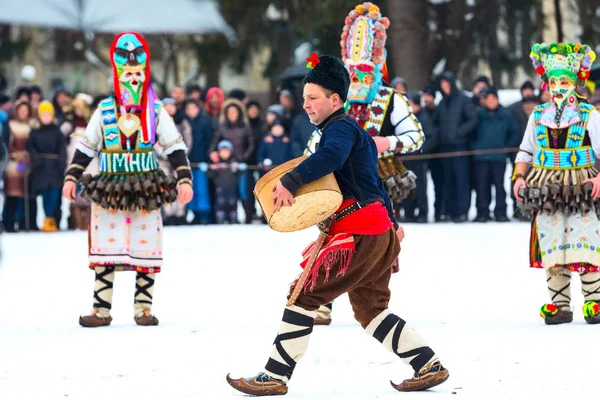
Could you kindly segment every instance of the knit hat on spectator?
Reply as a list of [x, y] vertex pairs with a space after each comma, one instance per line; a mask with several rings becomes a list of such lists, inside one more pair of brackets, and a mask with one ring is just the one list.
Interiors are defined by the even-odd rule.
[[492, 86], [488, 77], [483, 75], [478, 77], [477, 77], [473, 83], [473, 86], [477, 85], [476, 84], [481, 82], [482, 83], [486, 84], [487, 87]]
[[55, 110], [53, 104], [49, 101], [45, 100], [41, 102], [40, 103], [38, 107], [38, 115], [40, 118], [43, 114], [48, 113], [52, 114], [53, 117], [55, 114]]
[[294, 96], [293, 95], [291, 91], [287, 89], [283, 89], [279, 94], [279, 96], [283, 96], [288, 98], [295, 102]]
[[283, 127], [284, 125], [281, 119], [275, 119], [271, 125], [271, 127], [273, 127], [277, 125], [279, 125]]
[[262, 108], [260, 104], [257, 100], [249, 100], [246, 104], [246, 109], [248, 109], [253, 106], [257, 106], [259, 109], [263, 109]]
[[342, 103], [346, 103], [350, 81], [349, 73], [346, 68], [338, 58], [326, 55], [320, 55], [315, 63], [311, 63], [312, 67], [303, 79], [303, 84], [313, 83], [330, 90], [340, 96]]
[[412, 90], [407, 93], [407, 98], [416, 104], [420, 104], [421, 102], [421, 93], [418, 91]]
[[523, 104], [532, 103], [538, 104], [539, 102], [539, 100], [537, 96], [527, 96], [523, 98], [522, 101]]
[[425, 93], [435, 97], [436, 96], [436, 92], [435, 88], [431, 85], [427, 85], [423, 90], [424, 95]]
[[167, 97], [162, 99], [163, 105], [171, 104], [176, 106], [177, 105], [177, 101], [173, 98], [171, 97]]
[[532, 82], [531, 81], [527, 81], [523, 83], [520, 88], [520, 91], [522, 91], [526, 89], [535, 90], [535, 88]]
[[401, 84], [406, 88], [404, 89], [408, 90], [408, 84], [406, 80], [404, 78], [400, 77], [396, 77], [391, 81], [390, 85], [393, 89], [397, 84]]
[[40, 94], [38, 95], [42, 96], [42, 90], [40, 86], [38, 85], [33, 85], [29, 87], [30, 92], [33, 93]]
[[270, 113], [269, 112], [274, 114], [278, 117], [276, 118], [283, 118], [283, 117], [285, 113], [285, 108], [282, 106], [284, 105], [276, 104], [272, 104], [274, 105], [270, 105], [266, 110], [266, 113]]
[[234, 89], [230, 91], [228, 97], [230, 98], [234, 98], [238, 100], [243, 101], [246, 97], [246, 93], [244, 90], [240, 89]]
[[226, 148], [230, 151], [232, 151], [232, 143], [228, 140], [223, 140], [219, 142], [217, 146], [217, 150], [219, 151], [224, 148]]
[[488, 95], [493, 95], [497, 97], [498, 97], [498, 93], [497, 89], [493, 86], [490, 86], [490, 87], [482, 89], [481, 93], [480, 91], [480, 96], [484, 97]]

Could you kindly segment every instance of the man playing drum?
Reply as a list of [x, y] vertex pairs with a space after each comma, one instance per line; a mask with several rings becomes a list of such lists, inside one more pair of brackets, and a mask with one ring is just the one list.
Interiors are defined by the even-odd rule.
[[[412, 377], [393, 387], [400, 391], [420, 391], [440, 384], [448, 379], [449, 373], [441, 364], [434, 352], [417, 333], [401, 318], [387, 310], [390, 297], [389, 283], [392, 272], [391, 266], [399, 253], [404, 231], [395, 221], [389, 197], [378, 174], [376, 144], [364, 129], [344, 113], [343, 105], [346, 100], [350, 81], [348, 72], [340, 61], [330, 55], [309, 60], [311, 69], [304, 78], [304, 107], [310, 119], [323, 133], [317, 151], [284, 176], [273, 188], [272, 199], [276, 210], [295, 204], [294, 195], [299, 187], [333, 173], [341, 190], [344, 200], [338, 212], [318, 226], [329, 235], [310, 270], [308, 282], [293, 305], [288, 305], [284, 311], [281, 325], [264, 371], [251, 378], [232, 379], [228, 374], [227, 380], [230, 385], [241, 392], [258, 396], [286, 394], [288, 382], [298, 361], [306, 351], [319, 306], [329, 303], [342, 294], [347, 292], [357, 320], [366, 331], [415, 370]], [[310, 245], [305, 254], [312, 252]], [[288, 298], [292, 297], [293, 285]]]

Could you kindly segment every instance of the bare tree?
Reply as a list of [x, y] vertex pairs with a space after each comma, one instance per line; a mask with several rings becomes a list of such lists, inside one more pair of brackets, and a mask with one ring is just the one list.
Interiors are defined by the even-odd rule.
[[426, 2], [419, 0], [387, 0], [387, 7], [388, 15], [393, 16], [390, 20], [389, 37], [387, 45], [393, 55], [393, 64], [391, 69], [396, 75], [400, 75], [408, 81], [411, 88], [422, 88], [428, 81], [430, 72], [427, 67], [431, 56], [427, 51], [426, 44], [428, 40], [427, 30], [427, 10]]

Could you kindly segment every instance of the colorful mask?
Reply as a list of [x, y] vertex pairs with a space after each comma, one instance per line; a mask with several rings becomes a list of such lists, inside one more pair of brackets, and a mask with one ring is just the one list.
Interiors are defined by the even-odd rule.
[[556, 105], [560, 106], [564, 101], [568, 99], [569, 103], [573, 103], [575, 101], [574, 94], [576, 89], [576, 85], [571, 76], [563, 75], [558, 76], [551, 76], [549, 79], [549, 90], [552, 95], [552, 100]]
[[346, 17], [340, 44], [343, 61], [347, 67], [351, 78], [347, 101], [349, 103], [370, 103], [374, 98], [383, 80], [387, 81], [387, 72], [385, 64], [386, 58], [385, 48], [386, 30], [389, 26], [389, 20], [381, 15], [379, 8], [371, 2], [366, 2], [356, 6]]
[[156, 126], [154, 106], [156, 98], [150, 82], [150, 51], [147, 43], [140, 34], [133, 32], [125, 32], [116, 36], [110, 48], [110, 56], [113, 72], [114, 91], [118, 104], [128, 110], [140, 110], [140, 122], [143, 135], [142, 140], [146, 143], [154, 143]]

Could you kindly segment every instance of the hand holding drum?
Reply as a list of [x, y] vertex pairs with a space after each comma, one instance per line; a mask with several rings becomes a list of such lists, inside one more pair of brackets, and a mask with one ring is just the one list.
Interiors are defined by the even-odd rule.
[[282, 185], [281, 181], [278, 181], [276, 185], [273, 187], [272, 191], [271, 198], [275, 211], [279, 211], [282, 206], [290, 206], [296, 202], [292, 194]]

